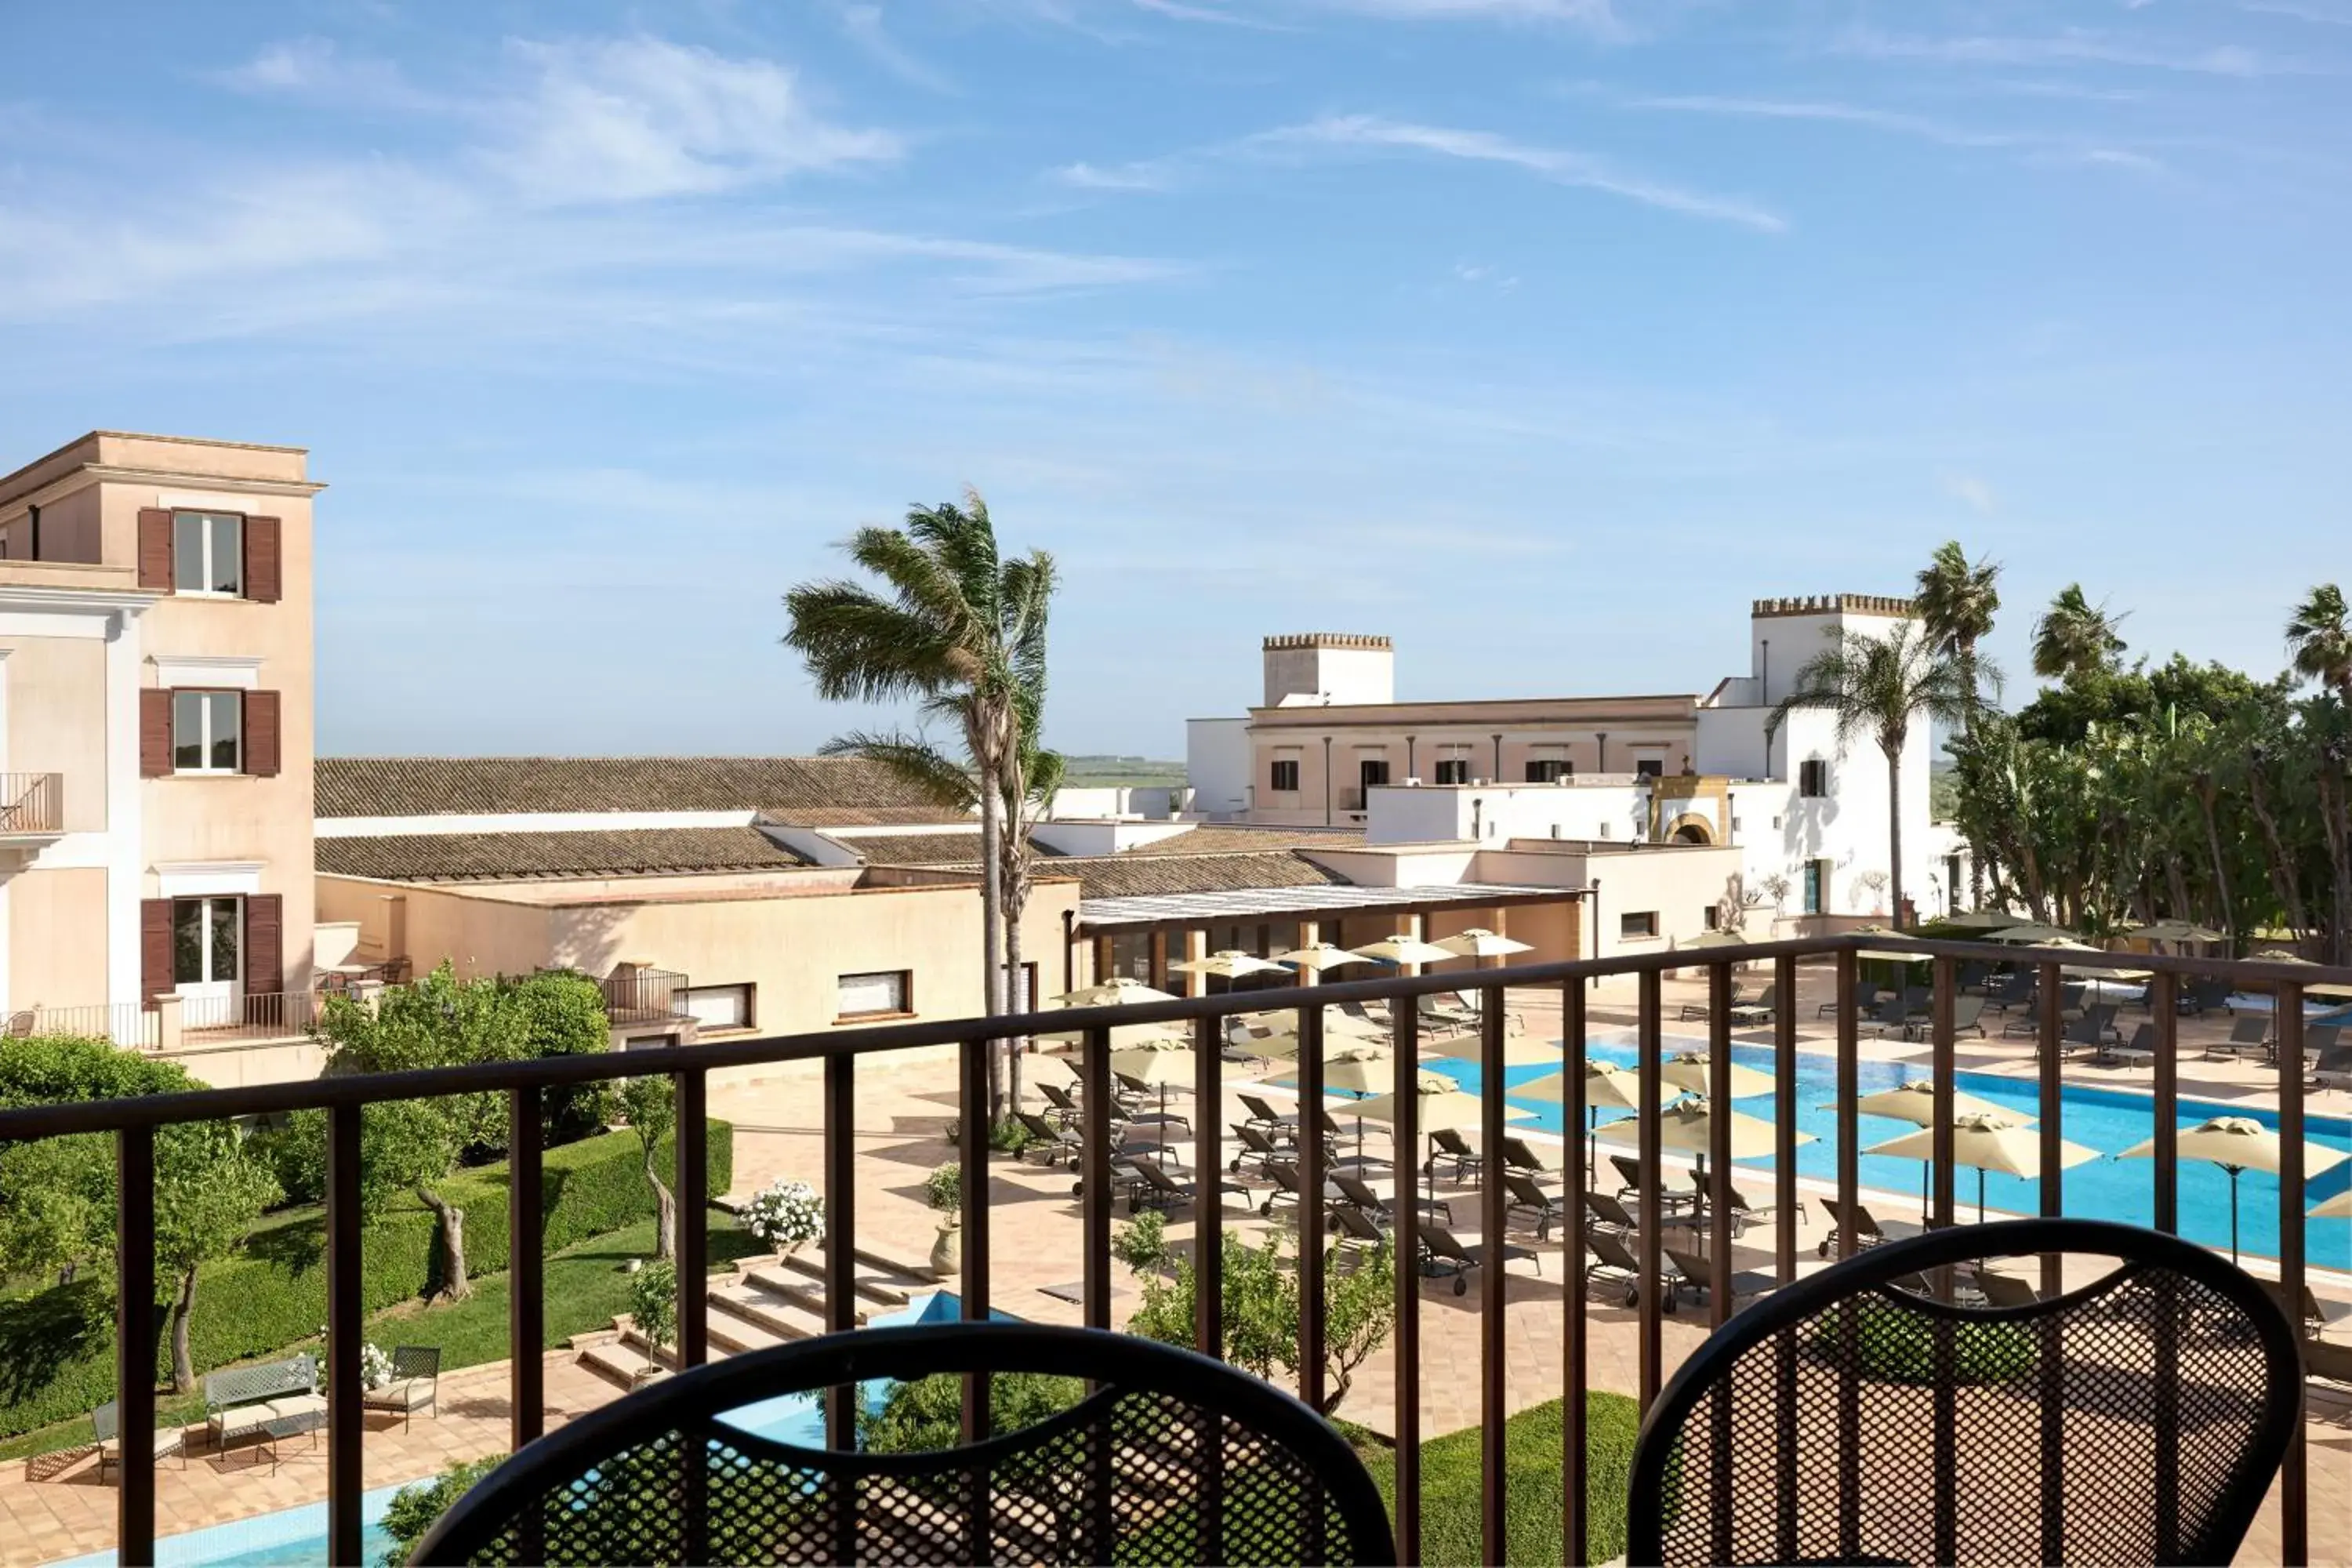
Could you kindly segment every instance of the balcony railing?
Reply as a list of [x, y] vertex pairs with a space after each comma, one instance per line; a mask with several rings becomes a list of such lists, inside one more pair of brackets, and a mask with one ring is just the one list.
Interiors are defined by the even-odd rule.
[[119, 1047], [151, 1049], [158, 1046], [159, 1016], [154, 1011], [136, 1003], [54, 1007], [37, 1005], [10, 1014], [6, 1024], [7, 1033], [18, 1037], [68, 1035], [107, 1038]]
[[688, 977], [681, 973], [650, 969], [635, 969], [615, 973], [602, 983], [609, 1021], [625, 1025], [687, 1018], [686, 1005]]
[[22, 835], [53, 835], [64, 832], [63, 776], [58, 773], [0, 773], [0, 837]]
[[190, 1045], [289, 1037], [307, 1034], [315, 1019], [315, 1001], [309, 992], [295, 992], [190, 997], [182, 999], [182, 1036]]
[[[374, 1102], [460, 1093], [502, 1092], [510, 1097], [510, 1405], [514, 1447], [541, 1435], [543, 1399], [541, 1098], [566, 1086], [643, 1075], [643, 1058], [613, 1054], [307, 1081], [173, 1096], [0, 1110], [0, 1140], [110, 1131], [118, 1163], [119, 1562], [154, 1562], [154, 1387], [149, 1306], [155, 1299], [154, 1129], [170, 1123], [317, 1109], [328, 1112], [327, 1204], [329, 1561], [358, 1562], [362, 1554], [361, 1110]], [[793, 1061], [823, 1061], [825, 1321], [833, 1331], [855, 1327], [858, 1211], [854, 1120], [860, 1068], [910, 1047], [958, 1045], [961, 1102], [986, 1103], [989, 1039], [1045, 1029], [1082, 1031], [1082, 1313], [1088, 1327], [1113, 1326], [1112, 1026], [1183, 1021], [1196, 1031], [1197, 1173], [1209, 1190], [1227, 1154], [1220, 1120], [1224, 1018], [1267, 1006], [1269, 993], [1253, 992], [993, 1020], [974, 1018], [720, 1043], [672, 1053], [680, 1255], [707, 1257], [706, 1086], [712, 1071]], [[1637, 978], [1639, 1268], [1656, 1279], [1663, 1258], [1662, 981], [1669, 971], [1705, 970], [1711, 1102], [1731, 1101], [1733, 966], [1766, 963], [1784, 1002], [1774, 1013], [1773, 1198], [1783, 1215], [1798, 1204], [1799, 962], [1825, 959], [1834, 971], [1837, 1192], [1844, 1211], [1860, 1198], [1858, 963], [1863, 947], [1886, 939], [1867, 934], [1785, 941], [1690, 954], [1664, 953], [1480, 972], [1479, 1058], [1487, 1086], [1506, 1082], [1506, 989], [1558, 991], [1567, 1062], [1582, 1061], [1588, 1036], [1588, 983], [1611, 974]], [[1931, 1225], [1958, 1224], [1954, 1152], [1958, 972], [1961, 961], [2014, 963], [2038, 971], [2040, 1212], [2063, 1213], [2061, 966], [2013, 948], [1920, 939], [1906, 951], [1933, 964], [1926, 1034], [1937, 1120], [1927, 1201]], [[2281, 1061], [2303, 1060], [2305, 987], [2352, 983], [2352, 970], [2066, 951], [2072, 970], [2153, 972], [2149, 1015], [2155, 1035], [2149, 1217], [2157, 1228], [2178, 1231], [2178, 997], [2193, 976], [2272, 994]], [[1506, 1304], [1531, 1280], [1481, 1288], [1477, 1366], [1483, 1436], [1482, 1561], [1506, 1560], [1506, 1373], [1530, 1320], [1514, 1323]], [[1397, 1268], [1394, 1405], [1397, 1535], [1402, 1562], [1422, 1561], [1422, 1279], [1408, 1260]], [[1587, 1561], [1585, 1394], [1593, 1373], [1580, 1268], [1569, 1266], [1562, 1333], [1564, 1559]], [[1399, 1000], [1465, 988], [1460, 973], [1327, 984], [1297, 991], [1297, 1083], [1303, 1107], [1324, 1103], [1326, 1005]], [[2279, 1073], [2278, 1276], [2290, 1300], [2305, 1289], [2305, 1076]], [[1327, 1215], [1312, 1201], [1297, 1209], [1301, 1396], [1318, 1405], [1325, 1395]], [[1720, 1325], [1734, 1303], [1731, 1122], [1715, 1117], [1706, 1180], [1709, 1312]], [[991, 1184], [962, 1183], [961, 1308], [970, 1321], [991, 1316]], [[2298, 1425], [2279, 1483], [2284, 1561], [2309, 1561], [2306, 1458]], [[681, 1366], [709, 1359], [709, 1301], [700, 1269], [682, 1269], [675, 1342]], [[1640, 1291], [1636, 1383], [1645, 1411], [1668, 1373], [1658, 1293]], [[1195, 1247], [1197, 1348], [1221, 1354], [1222, 1248]], [[1565, 1159], [1560, 1226], [1569, 1259], [1586, 1249], [1585, 1165]], [[1507, 1187], [1489, 1178], [1475, 1195], [1484, 1237], [1506, 1235]], [[1299, 1143], [1299, 1190], [1321, 1192], [1330, 1154], [1313, 1136]], [[1423, 1217], [1410, 1201], [1394, 1205], [1398, 1258], [1417, 1258]], [[985, 1117], [960, 1119], [963, 1169], [988, 1169]], [[1482, 1146], [1498, 1152], [1510, 1128], [1500, 1092], [1484, 1097]], [[1778, 1224], [1772, 1271], [1782, 1285], [1797, 1277], [1795, 1226]], [[1393, 1007], [1398, 1060], [1417, 1060], [1416, 1007]], [[1405, 1095], [1393, 1127], [1398, 1150], [1419, 1149], [1418, 1106]], [[989, 1390], [976, 1380], [965, 1394], [967, 1436], [987, 1429]], [[1582, 1073], [1566, 1073], [1564, 1127], [1583, 1126]], [[1835, 1250], [1850, 1257], [1859, 1241], [1841, 1226]], [[1844, 1427], [1812, 1443], [1860, 1444]], [[846, 1403], [836, 1408], [835, 1441], [845, 1440]], [[2056, 1289], [2055, 1259], [2044, 1261], [2043, 1289]]]

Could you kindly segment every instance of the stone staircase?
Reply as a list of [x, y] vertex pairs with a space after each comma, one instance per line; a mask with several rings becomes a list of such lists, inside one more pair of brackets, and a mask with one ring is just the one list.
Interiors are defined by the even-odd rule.
[[[826, 1332], [824, 1264], [821, 1252], [756, 1255], [734, 1261], [730, 1274], [711, 1276], [707, 1290], [709, 1346], [713, 1359], [764, 1349]], [[650, 1345], [625, 1313], [606, 1329], [573, 1336], [569, 1342], [580, 1363], [624, 1389], [634, 1388], [667, 1374], [674, 1367], [674, 1352]], [[855, 1253], [856, 1321], [861, 1327], [876, 1313], [904, 1311], [917, 1296], [937, 1286], [927, 1268], [862, 1247]]]

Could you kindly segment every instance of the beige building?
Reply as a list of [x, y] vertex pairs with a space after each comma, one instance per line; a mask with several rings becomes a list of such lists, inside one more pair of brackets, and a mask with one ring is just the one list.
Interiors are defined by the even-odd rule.
[[0, 1015], [15, 1033], [71, 1028], [172, 1050], [232, 1047], [299, 1030], [307, 1021], [314, 943], [310, 851], [312, 719], [311, 498], [319, 491], [299, 448], [96, 431], [0, 479]]

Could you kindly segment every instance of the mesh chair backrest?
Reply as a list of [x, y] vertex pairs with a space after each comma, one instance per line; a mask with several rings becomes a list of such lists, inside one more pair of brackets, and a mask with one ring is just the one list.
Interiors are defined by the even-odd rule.
[[[1027, 1324], [963, 1323], [859, 1331], [788, 1344], [695, 1369], [592, 1412], [524, 1449], [469, 1491], [415, 1548], [415, 1563], [880, 1563], [1290, 1562], [1394, 1563], [1394, 1543], [1380, 1493], [1343, 1438], [1305, 1406], [1265, 1382], [1192, 1352], [1128, 1335]], [[1042, 1373], [1090, 1380], [1094, 1390], [1060, 1414], [982, 1443], [919, 1453], [877, 1454], [803, 1447], [761, 1436], [719, 1418], [752, 1403], [829, 1387], [961, 1373]]]
[[441, 1352], [439, 1347], [401, 1345], [394, 1348], [392, 1358], [393, 1376], [399, 1380], [416, 1378], [437, 1378]]
[[[2214, 1254], [2160, 1233], [2084, 1220], [2028, 1220], [1961, 1227], [1884, 1245], [1774, 1293], [1726, 1324], [1683, 1367], [1646, 1415], [1635, 1458], [1629, 1507], [1629, 1562], [1634, 1565], [1797, 1561], [2197, 1563], [2229, 1562], [2260, 1505], [2298, 1418], [2299, 1375], [2294, 1331], [2253, 1280]], [[2088, 1255], [2122, 1263], [2096, 1282], [2045, 1300], [2007, 1308], [1962, 1307], [1901, 1293], [1891, 1282], [1977, 1259], [2051, 1253]]]

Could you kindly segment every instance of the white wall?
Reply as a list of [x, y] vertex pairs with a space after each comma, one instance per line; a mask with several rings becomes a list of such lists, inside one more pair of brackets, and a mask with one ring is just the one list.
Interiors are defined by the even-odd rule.
[[1051, 818], [1075, 820], [1102, 820], [1120, 818], [1166, 819], [1189, 807], [1189, 791], [1179, 786], [1076, 786], [1056, 790], [1048, 814]]
[[1213, 820], [1227, 820], [1247, 811], [1251, 801], [1252, 752], [1247, 717], [1187, 720], [1187, 780], [1192, 795], [1192, 810]]
[[1648, 792], [1644, 784], [1580, 784], [1459, 786], [1391, 786], [1372, 790], [1366, 828], [1368, 843], [1408, 843], [1474, 838], [1482, 844], [1498, 844], [1512, 838], [1601, 839], [1628, 843], [1646, 834]]
[[1101, 820], [1094, 821], [1053, 821], [1036, 823], [1032, 829], [1032, 838], [1058, 854], [1088, 857], [1110, 855], [1182, 837], [1192, 831], [1194, 825], [1187, 823]]
[[1769, 776], [1769, 752], [1763, 731], [1769, 710], [1757, 707], [1716, 707], [1697, 710], [1693, 768], [1701, 774], [1717, 774], [1737, 779], [1760, 779]]

